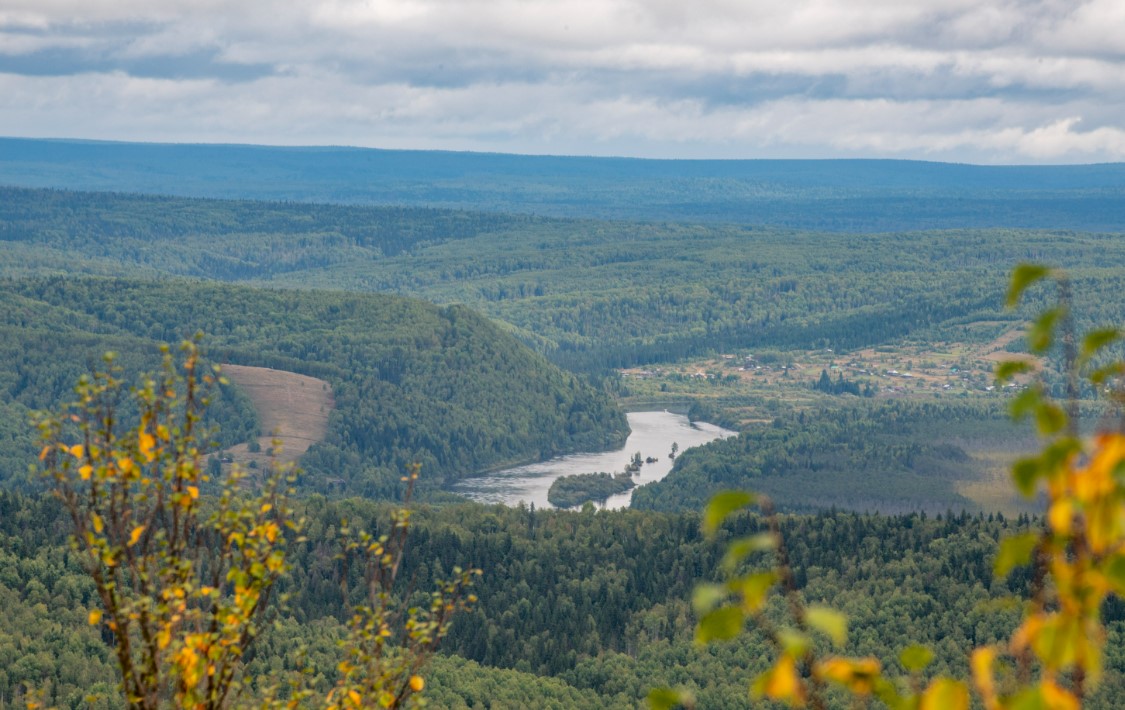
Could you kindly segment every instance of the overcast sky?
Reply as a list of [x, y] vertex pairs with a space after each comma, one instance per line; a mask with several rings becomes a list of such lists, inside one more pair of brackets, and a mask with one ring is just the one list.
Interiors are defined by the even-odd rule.
[[1104, 162], [1125, 160], [1125, 0], [194, 0], [0, 0], [0, 135], [155, 141], [355, 146], [650, 157], [893, 157], [990, 163]]

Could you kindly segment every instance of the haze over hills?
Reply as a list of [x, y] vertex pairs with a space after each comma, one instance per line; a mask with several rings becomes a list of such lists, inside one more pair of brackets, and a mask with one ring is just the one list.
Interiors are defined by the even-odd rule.
[[959, 331], [975, 320], [993, 324], [975, 336], [987, 340], [997, 327], [1018, 317], [1001, 309], [1006, 272], [1017, 260], [1039, 260], [1071, 268], [1084, 320], [1103, 325], [1117, 310], [1125, 245], [1115, 234], [1041, 230], [979, 229], [848, 234], [779, 228], [581, 220], [410, 207], [352, 206], [219, 200], [0, 188], [0, 276], [79, 274], [141, 277], [183, 276], [270, 286], [401, 293], [439, 303], [463, 303], [515, 327], [522, 338], [559, 364], [584, 372], [666, 361], [737, 348], [864, 348], [904, 337], [964, 337]]
[[205, 197], [444, 207], [574, 217], [659, 221], [723, 222], [851, 232], [972, 227], [1003, 227], [1115, 230], [1125, 224], [1125, 163], [1063, 166], [984, 166], [892, 160], [654, 160], [320, 147], [295, 148], [241, 145], [190, 145], [0, 138], [0, 184]]

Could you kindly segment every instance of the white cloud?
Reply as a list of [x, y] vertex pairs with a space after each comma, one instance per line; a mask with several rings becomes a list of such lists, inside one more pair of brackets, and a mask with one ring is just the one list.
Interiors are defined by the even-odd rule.
[[756, 0], [320, 0], [7, 0], [0, 12], [0, 125], [10, 135], [45, 135], [121, 139], [317, 143], [579, 153], [693, 156], [863, 155], [1010, 162], [1119, 160], [1125, 158], [1125, 4], [1117, 0], [795, 0], [786, 3]]

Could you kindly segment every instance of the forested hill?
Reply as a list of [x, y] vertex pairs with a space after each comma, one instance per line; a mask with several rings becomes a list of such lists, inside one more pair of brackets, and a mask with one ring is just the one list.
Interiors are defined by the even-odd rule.
[[890, 160], [649, 160], [338, 148], [294, 148], [224, 145], [179, 145], [19, 139], [0, 139], [0, 184], [193, 196], [442, 207], [574, 217], [733, 223], [851, 232], [973, 227], [1054, 228], [1117, 231], [1125, 221], [1125, 165], [1051, 166], [981, 166]]
[[[535, 459], [573, 450], [598, 450], [622, 442], [628, 428], [623, 415], [608, 396], [545, 361], [485, 318], [462, 306], [439, 307], [409, 298], [332, 292], [267, 290], [179, 280], [147, 281], [89, 278], [46, 278], [0, 281], [0, 353], [6, 364], [0, 374], [0, 478], [24, 475], [28, 461], [27, 409], [49, 406], [67, 396], [76, 378], [107, 350], [121, 351], [123, 363], [134, 368], [153, 364], [159, 341], [174, 343], [198, 331], [206, 332], [205, 348], [212, 361], [271, 367], [315, 376], [331, 382], [336, 401], [326, 441], [312, 447], [302, 460], [308, 485], [321, 490], [387, 497], [396, 495], [405, 465], [421, 461], [424, 481], [440, 485], [493, 465]], [[238, 411], [225, 413], [224, 429], [237, 430]]]
[[[700, 534], [698, 514], [602, 513], [459, 505], [418, 509], [402, 578], [418, 591], [445, 577], [453, 565], [474, 564], [486, 571], [474, 589], [481, 601], [472, 612], [456, 618], [442, 656], [425, 669], [427, 698], [439, 708], [640, 708], [649, 689], [672, 682], [695, 690], [698, 708], [731, 710], [749, 707], [747, 684], [766, 668], [774, 650], [762, 633], [750, 633], [734, 642], [701, 646], [693, 641], [692, 589], [698, 582], [712, 579], [725, 546]], [[817, 652], [873, 657], [897, 673], [899, 652], [913, 643], [927, 644], [937, 657], [923, 678], [942, 673], [967, 676], [968, 649], [1008, 638], [1019, 616], [1017, 599], [1028, 596], [1034, 572], [1023, 566], [1001, 581], [991, 574], [999, 539], [1042, 525], [1026, 518], [825, 513], [816, 516], [784, 517], [781, 522], [796, 583], [810, 603], [825, 603], [849, 615], [848, 646], [830, 651], [826, 641], [818, 643]], [[52, 498], [35, 499], [0, 492], [0, 698], [0, 707], [18, 707], [22, 683], [51, 689], [48, 700], [60, 707], [87, 707], [82, 699], [93, 691], [104, 695], [96, 710], [112, 708], [114, 669], [110, 652], [86, 618], [97, 603], [92, 582], [67, 544], [62, 512]], [[341, 565], [334, 559], [339, 521], [344, 517], [374, 531], [386, 524], [387, 506], [352, 500], [334, 502], [312, 497], [297, 503], [308, 522], [307, 541], [291, 547], [294, 566], [284, 590], [292, 595], [257, 640], [249, 674], [314, 666], [313, 682], [322, 687], [337, 674], [340, 624], [351, 612], [340, 596]], [[1085, 707], [1091, 710], [1118, 708], [1125, 689], [1125, 606], [1114, 598], [1101, 613], [1108, 628], [1104, 677]], [[764, 520], [741, 515], [731, 524], [730, 536], [760, 534]], [[767, 620], [783, 619], [782, 600], [776, 597], [766, 610]], [[834, 696], [828, 707], [850, 707], [845, 697]], [[308, 658], [293, 652], [307, 646]]]
[[1019, 260], [1048, 262], [1071, 271], [1082, 316], [1102, 326], [1120, 314], [1125, 243], [1118, 235], [1044, 230], [950, 230], [857, 235], [724, 225], [648, 224], [414, 208], [277, 203], [0, 188], [0, 276], [44, 275], [185, 276], [276, 286], [395, 292], [440, 303], [462, 303], [508, 323], [556, 363], [575, 370], [601, 370], [740, 348], [862, 347], [920, 333], [929, 338], [961, 335], [947, 331], [969, 322], [1013, 319], [1001, 309], [1008, 268]]

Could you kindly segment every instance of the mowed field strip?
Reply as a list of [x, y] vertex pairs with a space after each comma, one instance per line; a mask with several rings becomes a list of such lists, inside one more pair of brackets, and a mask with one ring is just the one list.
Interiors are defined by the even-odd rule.
[[322, 440], [326, 434], [328, 417], [335, 404], [331, 388], [324, 380], [292, 372], [260, 367], [224, 364], [221, 373], [249, 397], [258, 415], [262, 435], [258, 441], [262, 450], [256, 453], [250, 452], [247, 444], [239, 444], [225, 451], [236, 461], [247, 466], [252, 460], [263, 466], [270, 460], [267, 454], [275, 438], [281, 441], [281, 449], [276, 458], [283, 462], [293, 461], [303, 454], [313, 444]]

